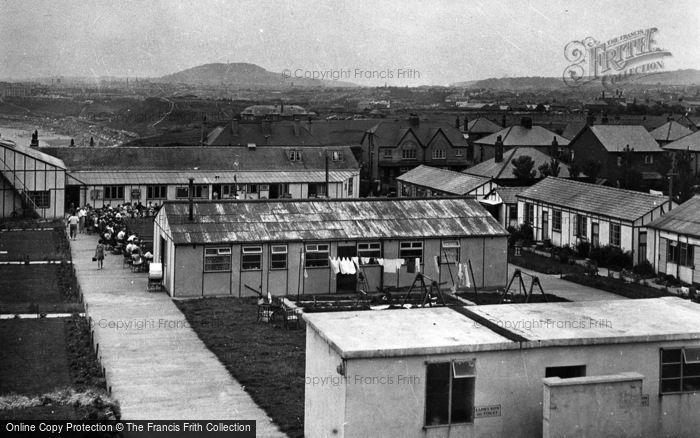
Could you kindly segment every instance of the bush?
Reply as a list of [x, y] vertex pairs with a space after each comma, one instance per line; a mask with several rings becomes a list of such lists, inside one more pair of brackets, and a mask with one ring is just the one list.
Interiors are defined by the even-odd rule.
[[632, 266], [632, 258], [631, 253], [622, 251], [622, 249], [608, 245], [603, 246], [599, 246], [591, 248], [589, 257], [596, 262], [599, 266], [609, 268], [615, 270], [630, 269]]
[[531, 225], [525, 223], [517, 227], [510, 226], [506, 229], [510, 234], [508, 238], [508, 242], [509, 246], [513, 246], [520, 241], [523, 244], [528, 245], [532, 243], [533, 239], [533, 229]]
[[638, 275], [644, 278], [650, 278], [654, 276], [654, 270], [652, 264], [648, 260], [644, 260], [643, 262], [636, 265], [632, 268], [633, 273]]
[[590, 243], [587, 241], [583, 241], [582, 239], [576, 246], [576, 252], [579, 257], [584, 258], [588, 258], [590, 253]]

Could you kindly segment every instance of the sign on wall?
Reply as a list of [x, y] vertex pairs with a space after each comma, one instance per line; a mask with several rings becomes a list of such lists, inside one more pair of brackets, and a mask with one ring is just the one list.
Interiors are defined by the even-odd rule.
[[501, 404], [498, 405], [475, 406], [474, 411], [474, 418], [501, 417]]
[[140, 199], [141, 195], [141, 190], [139, 189], [132, 189], [131, 192], [131, 199]]

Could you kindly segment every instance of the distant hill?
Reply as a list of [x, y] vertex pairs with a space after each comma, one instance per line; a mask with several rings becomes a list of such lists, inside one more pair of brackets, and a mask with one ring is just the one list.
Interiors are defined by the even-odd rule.
[[357, 87], [358, 85], [347, 82], [328, 80], [322, 80], [288, 77], [280, 73], [274, 73], [254, 64], [246, 63], [212, 63], [198, 66], [158, 78], [154, 78], [154, 81], [167, 83], [178, 84], [216, 86], [227, 86], [239, 88], [273, 88], [294, 86], [299, 87]]
[[[522, 91], [540, 89], [558, 89], [566, 86], [561, 77], [512, 77], [510, 78], [492, 78], [480, 80], [458, 82], [450, 85], [454, 87], [475, 88], [480, 88], [498, 90], [517, 90]], [[652, 85], [678, 85], [682, 86], [695, 85], [700, 85], [700, 70], [692, 69], [683, 69], [685, 70], [667, 71], [637, 77], [631, 84]]]

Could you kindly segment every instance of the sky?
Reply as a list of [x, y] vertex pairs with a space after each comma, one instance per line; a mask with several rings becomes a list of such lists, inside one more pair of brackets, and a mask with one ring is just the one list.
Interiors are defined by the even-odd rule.
[[533, 76], [561, 76], [568, 64], [563, 49], [569, 42], [590, 37], [603, 41], [641, 29], [656, 27], [655, 43], [673, 55], [664, 59], [664, 70], [700, 67], [700, 1], [619, 0], [591, 1], [421, 0], [271, 1], [201, 0], [0, 0], [0, 78], [9, 79], [55, 76], [78, 76], [157, 77], [206, 63], [248, 62], [274, 72], [300, 76], [331, 75], [363, 85], [446, 85], [453, 82], [498, 77]]

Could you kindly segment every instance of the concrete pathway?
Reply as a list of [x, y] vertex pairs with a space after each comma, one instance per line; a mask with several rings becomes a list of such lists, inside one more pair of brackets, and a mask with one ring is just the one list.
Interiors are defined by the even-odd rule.
[[257, 436], [285, 436], [220, 362], [199, 338], [167, 294], [147, 292], [147, 273], [134, 273], [122, 267], [122, 256], [107, 255], [103, 270], [97, 270], [96, 262], [91, 261], [96, 244], [96, 236], [80, 234], [71, 244], [73, 261], [86, 304], [86, 313], [92, 320], [96, 341], [99, 345], [98, 355], [106, 372], [107, 385], [111, 387], [112, 395], [119, 401], [123, 419], [257, 420]]
[[[557, 275], [551, 275], [529, 270], [509, 263], [508, 266], [508, 277], [509, 281], [515, 269], [520, 269], [522, 272], [539, 277], [540, 282], [545, 293], [553, 294], [572, 301], [588, 301], [611, 300], [624, 300], [628, 298], [602, 290], [582, 285], [562, 279]], [[524, 280], [528, 289], [532, 280], [525, 275]], [[510, 290], [518, 290], [513, 285]], [[533, 291], [538, 292], [537, 287]]]

